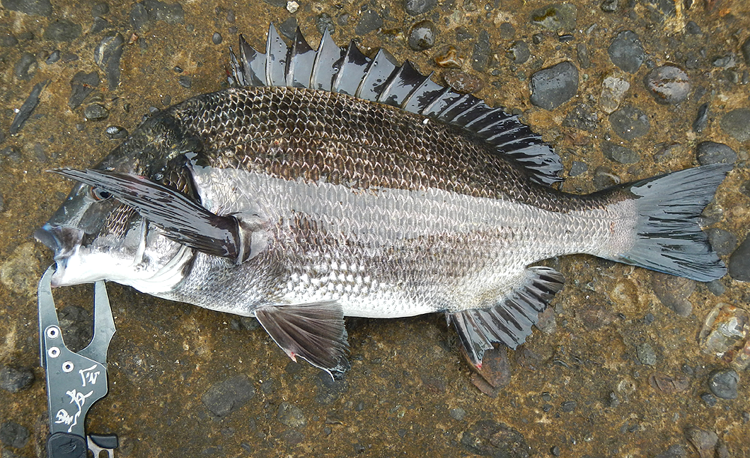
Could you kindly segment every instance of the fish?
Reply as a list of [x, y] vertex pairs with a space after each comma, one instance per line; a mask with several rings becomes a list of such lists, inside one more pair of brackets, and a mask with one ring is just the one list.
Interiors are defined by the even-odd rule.
[[539, 262], [555, 257], [580, 253], [704, 282], [721, 278], [727, 270], [701, 229], [699, 217], [732, 167], [725, 164], [706, 165], [623, 184], [582, 196], [557, 189], [563, 164], [554, 150], [515, 115], [439, 84], [406, 61], [401, 66], [384, 48], [367, 57], [353, 42], [340, 48], [326, 31], [315, 51], [298, 30], [289, 45], [271, 24], [264, 53], [253, 49], [241, 35], [237, 54], [230, 48], [230, 87], [188, 99], [152, 115], [106, 157], [88, 169], [59, 168], [52, 172], [77, 182], [67, 198], [47, 222], [34, 233], [36, 239], [54, 251], [53, 287], [107, 280], [130, 286], [144, 293], [221, 312], [256, 318], [278, 346], [293, 360], [302, 359], [336, 377], [349, 369], [345, 317], [395, 318], [443, 312], [471, 363], [480, 368], [485, 352], [498, 344], [514, 349], [526, 341], [549, 302], [564, 286], [563, 274]]

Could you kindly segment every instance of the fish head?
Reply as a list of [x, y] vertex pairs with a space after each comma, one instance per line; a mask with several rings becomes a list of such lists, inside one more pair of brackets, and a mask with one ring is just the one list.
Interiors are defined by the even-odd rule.
[[[52, 278], [52, 286], [65, 286], [106, 280], [132, 286], [144, 292], [153, 293], [164, 291], [181, 278], [182, 269], [192, 253], [188, 248], [164, 236], [164, 232], [141, 216], [133, 207], [119, 201], [104, 189], [78, 182], [63, 203], [47, 222], [34, 232], [34, 237], [54, 252], [56, 270]], [[183, 180], [178, 168], [185, 161], [169, 160], [179, 156], [173, 146], [155, 134], [151, 122], [143, 125], [127, 140], [96, 165], [96, 169], [124, 172], [154, 177], [175, 176]]]

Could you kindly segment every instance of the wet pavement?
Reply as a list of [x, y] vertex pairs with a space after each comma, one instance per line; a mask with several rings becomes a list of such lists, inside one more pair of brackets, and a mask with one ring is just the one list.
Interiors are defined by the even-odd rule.
[[[110, 395], [91, 408], [87, 430], [120, 435], [119, 457], [246, 456], [393, 456], [750, 457], [749, 287], [750, 125], [750, 4], [743, 1], [610, 0], [587, 2], [491, 1], [319, 2], [270, 0], [242, 5], [238, 2], [95, 2], [3, 0], [0, 18], [0, 456], [34, 457], [43, 455], [47, 420], [44, 375], [38, 363], [36, 283], [52, 257], [30, 234], [58, 207], [72, 184], [44, 171], [56, 167], [85, 167], [98, 161], [148, 114], [198, 94], [227, 87], [228, 49], [242, 33], [252, 45], [262, 47], [269, 21], [288, 36], [298, 25], [313, 45], [327, 27], [341, 46], [353, 38], [368, 52], [382, 46], [426, 72], [448, 80], [518, 114], [558, 150], [565, 167], [563, 190], [586, 193], [617, 183], [707, 163], [732, 162], [736, 165], [703, 217], [731, 274], [705, 285], [581, 255], [547, 261], [568, 279], [524, 347], [492, 355], [482, 374], [475, 374], [461, 354], [455, 333], [439, 315], [396, 320], [347, 319], [353, 368], [337, 382], [308, 365], [291, 363], [255, 321], [163, 301], [114, 284], [108, 285], [117, 331], [109, 351]], [[68, 343], [81, 347], [90, 334], [92, 287], [79, 286], [54, 291]]]

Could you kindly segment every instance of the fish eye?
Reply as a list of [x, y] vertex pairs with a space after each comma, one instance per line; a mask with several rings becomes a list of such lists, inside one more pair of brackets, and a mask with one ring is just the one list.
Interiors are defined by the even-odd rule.
[[92, 187], [91, 190], [91, 194], [93, 198], [97, 201], [101, 201], [110, 199], [113, 195], [111, 193], [105, 190], [96, 187]]

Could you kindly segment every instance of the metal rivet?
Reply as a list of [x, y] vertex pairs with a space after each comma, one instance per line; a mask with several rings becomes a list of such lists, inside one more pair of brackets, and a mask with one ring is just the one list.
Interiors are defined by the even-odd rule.
[[58, 357], [60, 354], [60, 349], [57, 347], [51, 347], [50, 349], [49, 347], [48, 353], [49, 357], [54, 358]]
[[47, 329], [47, 337], [51, 339], [55, 339], [55, 338], [59, 337], [60, 333], [59, 332], [59, 328], [55, 327], [51, 327]]
[[65, 361], [67, 362], [63, 363], [62, 368], [63, 372], [69, 373], [69, 372], [73, 371], [74, 367], [74, 364], [70, 361]]

